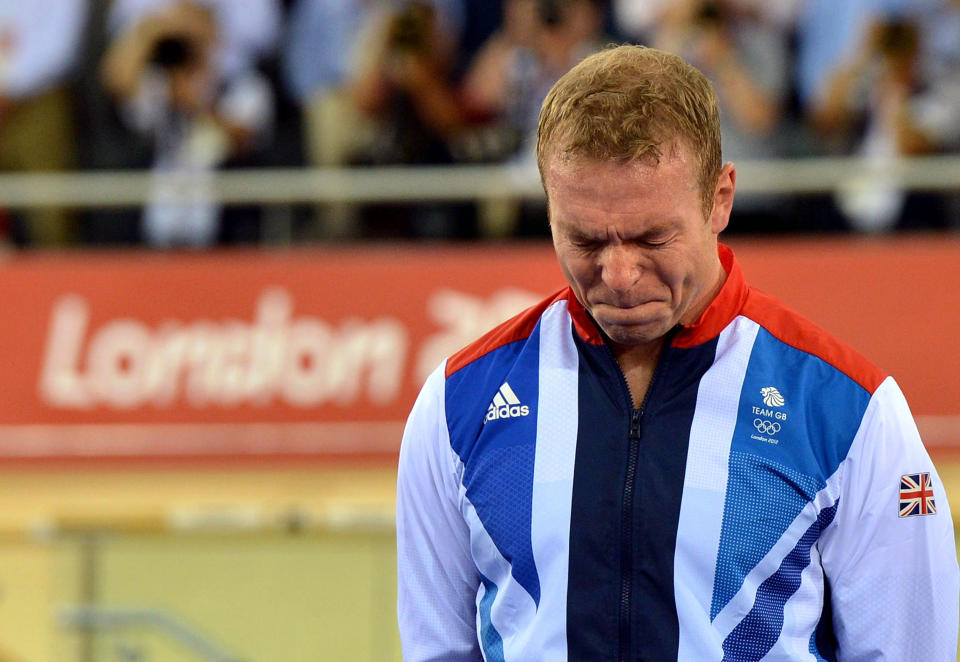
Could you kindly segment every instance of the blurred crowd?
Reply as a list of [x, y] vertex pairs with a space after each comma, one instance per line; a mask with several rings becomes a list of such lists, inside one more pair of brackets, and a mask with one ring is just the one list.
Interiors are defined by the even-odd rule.
[[[282, 166], [335, 166], [531, 162], [539, 105], [556, 78], [586, 54], [613, 42], [642, 43], [679, 53], [705, 72], [719, 92], [726, 160], [778, 159], [822, 155], [861, 155], [882, 164], [901, 155], [960, 153], [960, 0], [30, 0], [0, 0], [0, 172], [136, 169], [179, 177], [155, 177], [142, 210], [66, 210], [47, 207], [0, 212], [0, 239], [24, 246], [143, 244], [159, 247], [199, 247], [259, 241], [269, 221], [262, 207], [220, 206], [212, 193], [211, 173], [218, 169]], [[873, 231], [960, 226], [957, 196], [908, 191], [873, 172], [856, 175], [833, 193], [799, 198], [755, 194], [739, 196], [731, 229], [740, 232]], [[294, 239], [353, 238], [472, 238], [482, 231], [476, 204], [328, 205], [293, 210]], [[515, 236], [547, 234], [543, 206], [526, 202], [499, 209], [500, 227]]]

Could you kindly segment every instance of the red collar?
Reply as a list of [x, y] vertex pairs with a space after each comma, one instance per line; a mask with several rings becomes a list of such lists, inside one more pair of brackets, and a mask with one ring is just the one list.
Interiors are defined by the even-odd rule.
[[[725, 282], [717, 295], [696, 321], [690, 324], [682, 325], [672, 341], [672, 346], [686, 348], [702, 344], [718, 336], [722, 331], [741, 311], [747, 298], [748, 290], [742, 271], [731, 249], [723, 244], [718, 244], [718, 252], [721, 264], [727, 275]], [[569, 291], [568, 306], [577, 333], [585, 342], [595, 345], [603, 344], [603, 337], [598, 327], [571, 291]]]
[[718, 249], [721, 264], [727, 275], [725, 282], [717, 295], [696, 321], [690, 324], [682, 325], [678, 334], [674, 337], [672, 345], [676, 347], [692, 347], [709, 341], [718, 336], [729, 323], [741, 312], [748, 295], [748, 289], [741, 269], [735, 258], [733, 251], [727, 245], [719, 244]]

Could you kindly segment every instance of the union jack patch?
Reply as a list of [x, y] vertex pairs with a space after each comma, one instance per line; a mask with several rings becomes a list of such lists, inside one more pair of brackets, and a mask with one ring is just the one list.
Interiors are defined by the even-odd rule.
[[919, 515], [929, 515], [936, 514], [933, 490], [929, 472], [903, 475], [900, 480], [899, 501], [899, 517], [905, 517]]

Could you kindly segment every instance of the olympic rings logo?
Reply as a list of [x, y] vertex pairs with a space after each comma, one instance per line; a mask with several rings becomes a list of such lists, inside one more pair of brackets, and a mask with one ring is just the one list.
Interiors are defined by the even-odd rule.
[[780, 423], [756, 418], [753, 422], [754, 427], [760, 432], [764, 434], [777, 434], [781, 429]]

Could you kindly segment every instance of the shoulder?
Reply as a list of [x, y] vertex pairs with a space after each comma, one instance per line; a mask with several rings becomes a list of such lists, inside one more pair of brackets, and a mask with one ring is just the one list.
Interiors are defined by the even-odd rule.
[[852, 444], [879, 405], [878, 394], [887, 376], [870, 361], [823, 329], [773, 297], [750, 287], [739, 317], [747, 322], [736, 325], [732, 335], [743, 338], [748, 349], [741, 355], [746, 362], [740, 390], [739, 439], [749, 439], [745, 448], [813, 479], [822, 487], [833, 477], [851, 451]]
[[507, 346], [529, 339], [544, 313], [553, 305], [559, 301], [567, 300], [573, 295], [567, 286], [566, 287], [497, 326], [451, 356], [446, 362], [446, 376], [449, 377], [471, 364]]
[[819, 359], [854, 382], [872, 395], [888, 375], [865, 357], [777, 299], [761, 291], [751, 287], [741, 313], [745, 317], [755, 322], [779, 342], [801, 352]]
[[462, 460], [469, 457], [476, 441], [483, 430], [486, 418], [495, 407], [507, 405], [516, 407], [518, 417], [529, 423], [536, 419], [528, 416], [539, 396], [540, 358], [541, 342], [545, 341], [541, 321], [552, 320], [547, 326], [554, 329], [566, 328], [572, 334], [571, 323], [564, 321], [567, 310], [559, 311], [559, 319], [550, 314], [554, 306], [564, 304], [573, 295], [565, 288], [496, 327], [449, 358], [446, 364], [444, 388], [446, 421], [451, 447]]

